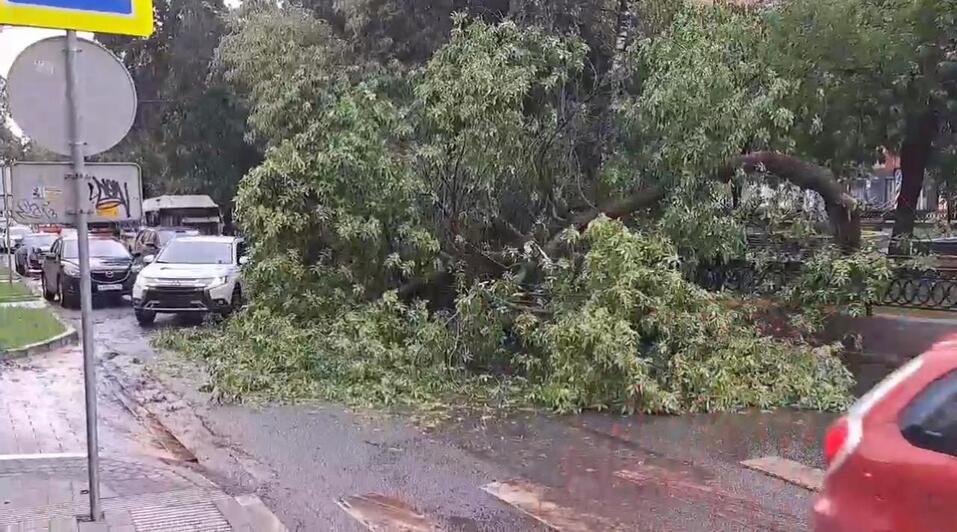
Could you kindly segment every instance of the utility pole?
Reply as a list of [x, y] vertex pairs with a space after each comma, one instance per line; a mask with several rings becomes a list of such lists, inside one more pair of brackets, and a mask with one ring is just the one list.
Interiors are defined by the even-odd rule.
[[5, 248], [7, 255], [7, 259], [8, 277], [7, 282], [12, 285], [14, 272], [12, 242], [10, 231], [10, 226], [12, 218], [12, 205], [10, 204], [11, 192], [10, 187], [9, 170], [5, 167], [0, 167], [0, 185], [2, 185], [3, 195], [3, 209], [6, 227], [4, 232], [5, 236]]
[[82, 338], [85, 396], [89, 489], [90, 519], [96, 522], [103, 519], [100, 497], [97, 419], [97, 404], [95, 366], [95, 354], [93, 340], [92, 301], [90, 268], [87, 202], [83, 200], [89, 197], [88, 182], [89, 178], [85, 173], [85, 145], [82, 132], [82, 120], [77, 103], [79, 99], [76, 66], [76, 58], [79, 48], [75, 31], [67, 29], [65, 53], [66, 95], [68, 114], [68, 128], [72, 167], [72, 176], [75, 181], [76, 193], [74, 212], [78, 243], [78, 256], [80, 275], [79, 287], [80, 293]]

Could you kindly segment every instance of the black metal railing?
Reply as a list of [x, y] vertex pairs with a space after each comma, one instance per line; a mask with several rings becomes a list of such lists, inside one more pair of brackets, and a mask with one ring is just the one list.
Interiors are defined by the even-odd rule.
[[[932, 310], [957, 311], [957, 269], [920, 270], [901, 268], [896, 271], [881, 298], [880, 304], [886, 306]], [[758, 268], [754, 265], [745, 261], [735, 261], [717, 265], [706, 265], [699, 268], [695, 276], [695, 282], [706, 289], [712, 291], [728, 290], [738, 293], [772, 295], [785, 286], [799, 274], [802, 266], [801, 262], [789, 262], [775, 263]]]
[[884, 305], [900, 307], [937, 310], [957, 311], [957, 270], [898, 270], [889, 284], [882, 298]]
[[703, 265], [698, 269], [695, 282], [709, 291], [716, 291], [727, 290], [735, 292], [750, 294], [767, 294], [779, 289], [800, 272], [801, 262], [778, 262], [767, 265], [762, 268], [757, 268], [751, 263], [742, 260], [721, 264]]

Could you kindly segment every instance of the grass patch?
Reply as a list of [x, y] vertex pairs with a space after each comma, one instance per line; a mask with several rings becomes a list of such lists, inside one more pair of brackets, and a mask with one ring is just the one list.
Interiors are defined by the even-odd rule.
[[49, 310], [45, 309], [10, 307], [0, 307], [0, 351], [15, 349], [46, 340], [65, 332], [64, 327]]
[[25, 286], [17, 282], [10, 284], [4, 279], [0, 278], [0, 303], [9, 302], [26, 301], [31, 300], [36, 298]]

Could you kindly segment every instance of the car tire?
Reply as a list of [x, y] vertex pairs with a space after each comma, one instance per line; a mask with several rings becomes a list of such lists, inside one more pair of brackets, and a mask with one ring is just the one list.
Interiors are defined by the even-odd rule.
[[187, 325], [196, 326], [202, 325], [206, 318], [206, 314], [201, 312], [190, 312], [186, 313], [182, 313], [178, 315], [180, 319]]
[[135, 317], [140, 326], [144, 326], [151, 325], [155, 321], [156, 315], [155, 311], [141, 310], [134, 310]]
[[44, 299], [51, 302], [55, 300], [56, 294], [50, 291], [49, 290], [47, 284], [45, 280], [45, 275], [41, 274], [41, 288]]
[[221, 314], [224, 318], [229, 316], [240, 310], [244, 304], [243, 295], [240, 285], [237, 283], [234, 288], [230, 301], [229, 307], [224, 311]]
[[58, 293], [60, 301], [60, 305], [64, 308], [75, 309], [79, 307], [79, 302], [77, 294], [71, 295], [66, 294], [63, 288], [63, 284], [62, 279], [58, 283]]

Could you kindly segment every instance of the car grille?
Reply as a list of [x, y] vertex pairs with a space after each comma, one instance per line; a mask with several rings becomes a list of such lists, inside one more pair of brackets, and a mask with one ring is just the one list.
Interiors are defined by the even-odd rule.
[[204, 301], [205, 297], [204, 291], [193, 288], [185, 287], [159, 287], [155, 288], [150, 288], [146, 293], [144, 299], [144, 306], [150, 306], [160, 308], [203, 308], [206, 306]]
[[96, 283], [105, 284], [111, 284], [122, 283], [129, 277], [129, 271], [93, 271], [91, 274], [92, 281]]
[[199, 280], [194, 278], [156, 278], [155, 283], [163, 287], [167, 287], [171, 289], [181, 289], [179, 288], [193, 289], [188, 287], [198, 284]]

